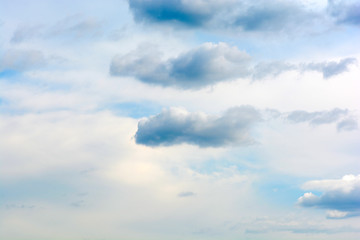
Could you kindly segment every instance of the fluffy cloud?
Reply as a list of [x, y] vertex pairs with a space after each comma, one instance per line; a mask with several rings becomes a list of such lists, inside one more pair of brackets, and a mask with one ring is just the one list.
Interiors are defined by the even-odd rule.
[[225, 43], [214, 44], [210, 43], [206, 43], [199, 47], [184, 53], [175, 58], [162, 61], [159, 53], [151, 49], [145, 49], [141, 48], [136, 51], [123, 56], [116, 56], [112, 61], [110, 69], [111, 74], [117, 76], [134, 76], [143, 82], [165, 86], [171, 86], [183, 88], [198, 88], [214, 84], [218, 82], [239, 77], [245, 76], [249, 74], [249, 64], [250, 58], [246, 53], [242, 52], [235, 47], [231, 47]]
[[356, 215], [356, 213], [360, 211], [360, 175], [346, 175], [341, 179], [319, 180], [306, 182], [303, 186], [304, 189], [310, 189], [324, 192], [320, 197], [310, 192], [306, 193], [298, 199], [298, 205], [305, 207], [315, 207], [329, 209], [334, 211], [328, 211], [328, 217], [333, 218], [342, 218], [347, 216]]
[[190, 113], [182, 109], [172, 108], [165, 110], [158, 115], [139, 121], [138, 128], [135, 137], [137, 143], [149, 146], [158, 146], [162, 145], [167, 146], [185, 143], [196, 145], [203, 147], [218, 147], [228, 145], [248, 145], [254, 143], [254, 141], [250, 134], [250, 130], [253, 125], [261, 120], [259, 112], [252, 107], [248, 106], [243, 106], [229, 109], [225, 112], [223, 116], [218, 117], [214, 116], [210, 116], [200, 113]]

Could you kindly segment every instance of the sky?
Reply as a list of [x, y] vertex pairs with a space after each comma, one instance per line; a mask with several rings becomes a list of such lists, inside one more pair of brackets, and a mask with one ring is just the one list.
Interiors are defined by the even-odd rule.
[[360, 238], [360, 93], [360, 0], [354, 0], [220, 0], [62, 0], [0, 0], [0, 239], [17, 240], [184, 240], [218, 239], [237, 240], [332, 240], [343, 239], [354, 240]]

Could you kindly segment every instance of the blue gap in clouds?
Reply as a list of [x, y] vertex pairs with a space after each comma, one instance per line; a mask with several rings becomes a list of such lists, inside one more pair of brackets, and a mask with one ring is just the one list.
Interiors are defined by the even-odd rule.
[[[293, 207], [296, 203], [298, 198], [302, 196], [307, 191], [301, 190], [301, 185], [309, 179], [298, 178], [291, 176], [287, 175], [269, 174], [264, 173], [262, 178], [254, 185], [258, 190], [260, 195], [265, 199], [272, 204], [278, 205], [284, 207]], [[319, 194], [314, 192], [312, 193]]]
[[0, 78], [10, 78], [15, 76], [19, 74], [19, 72], [14, 70], [8, 69], [6, 69], [0, 72]]
[[108, 106], [106, 107], [109, 109], [119, 115], [125, 116], [133, 118], [140, 118], [158, 114], [160, 112], [161, 112], [162, 107], [156, 103], [152, 103], [150, 102], [146, 103], [142, 102], [125, 102], [121, 103], [115, 103]]

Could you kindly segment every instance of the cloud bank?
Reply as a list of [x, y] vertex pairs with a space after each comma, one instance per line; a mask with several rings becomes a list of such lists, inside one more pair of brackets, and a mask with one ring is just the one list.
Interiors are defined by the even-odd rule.
[[260, 113], [251, 106], [242, 106], [229, 109], [221, 116], [210, 116], [200, 113], [190, 113], [185, 110], [177, 108], [172, 108], [164, 110], [158, 115], [142, 120], [138, 123], [138, 129], [135, 136], [136, 143], [154, 147], [157, 146], [170, 146], [184, 143], [196, 145], [200, 147], [219, 147], [229, 145], [246, 145], [253, 144], [254, 140], [250, 133], [252, 126], [261, 120]]

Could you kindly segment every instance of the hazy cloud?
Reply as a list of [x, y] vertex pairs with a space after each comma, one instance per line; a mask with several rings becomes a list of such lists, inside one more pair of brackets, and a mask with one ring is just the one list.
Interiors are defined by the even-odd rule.
[[26, 26], [21, 26], [16, 29], [10, 41], [13, 43], [18, 43], [34, 38], [50, 38], [63, 37], [79, 39], [80, 38], [93, 37], [102, 34], [102, 23], [96, 19], [91, 17], [85, 18], [78, 15], [73, 15], [65, 18], [55, 23], [56, 24], [46, 26], [42, 25], [36, 25], [32, 26], [30, 25]]
[[337, 211], [328, 212], [328, 217], [337, 218], [342, 218], [352, 214], [355, 215], [360, 211], [360, 175], [347, 175], [340, 179], [320, 180], [307, 182], [303, 186], [304, 189], [309, 189], [313, 190], [322, 191], [323, 193], [320, 197], [310, 192], [306, 193], [298, 199], [298, 205], [305, 207], [315, 207], [328, 209]]
[[329, 111], [325, 111], [309, 112], [300, 110], [291, 112], [287, 115], [287, 120], [294, 123], [308, 122], [313, 125], [329, 124], [330, 123], [336, 122], [342, 117], [348, 114], [348, 110], [344, 109], [334, 108], [335, 109]]
[[353, 58], [347, 58], [337, 61], [331, 61], [327, 62], [313, 63], [303, 64], [303, 70], [308, 71], [310, 70], [317, 71], [322, 73], [324, 78], [326, 79], [342, 73], [348, 71], [349, 66], [357, 63], [357, 59]]
[[350, 131], [358, 129], [358, 124], [356, 120], [357, 119], [351, 118], [347, 118], [343, 120], [339, 122], [338, 121], [337, 127], [338, 131]]
[[133, 76], [146, 83], [155, 84], [165, 86], [173, 86], [187, 89], [192, 88], [200, 88], [205, 86], [212, 85], [218, 82], [249, 75], [249, 64], [250, 58], [246, 53], [242, 52], [235, 47], [231, 47], [225, 43], [214, 44], [210, 43], [205, 43], [199, 47], [184, 53], [174, 58], [163, 61], [160, 53], [153, 49], [143, 47], [124, 56], [116, 56], [112, 61], [110, 69], [111, 74], [117, 76]]
[[359, 26], [360, 22], [360, 2], [356, 0], [328, 0], [328, 9], [329, 14], [335, 18], [337, 23], [343, 24], [350, 24], [354, 25]]
[[203, 147], [219, 147], [229, 145], [248, 145], [254, 143], [250, 133], [251, 127], [261, 120], [260, 113], [252, 107], [248, 106], [242, 106], [229, 109], [221, 116], [210, 116], [200, 113], [190, 113], [185, 110], [177, 108], [172, 108], [164, 110], [158, 115], [142, 120], [138, 123], [138, 129], [135, 136], [136, 143], [151, 146], [168, 146], [185, 143], [196, 145]]
[[42, 52], [41, 51], [33, 50], [8, 50], [0, 56], [0, 72], [8, 70], [13, 71], [23, 71], [32, 68], [34, 68], [42, 66], [46, 64], [45, 58]]
[[183, 198], [184, 197], [188, 197], [195, 196], [195, 193], [191, 192], [192, 191], [188, 191], [186, 192], [182, 192], [178, 194], [178, 197]]

